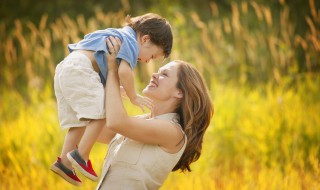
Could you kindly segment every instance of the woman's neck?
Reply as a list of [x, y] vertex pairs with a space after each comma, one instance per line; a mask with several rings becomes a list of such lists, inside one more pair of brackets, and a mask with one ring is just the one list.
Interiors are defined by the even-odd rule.
[[174, 107], [172, 103], [157, 102], [154, 102], [154, 106], [152, 110], [151, 111], [151, 117], [153, 117], [168, 113], [174, 113], [175, 111], [175, 105]]

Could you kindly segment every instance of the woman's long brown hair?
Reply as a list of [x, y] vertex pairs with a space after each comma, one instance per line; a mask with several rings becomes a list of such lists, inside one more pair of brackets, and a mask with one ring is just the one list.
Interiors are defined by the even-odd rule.
[[190, 164], [198, 160], [201, 154], [203, 138], [204, 134], [210, 123], [211, 118], [214, 112], [213, 107], [208, 90], [203, 78], [200, 74], [195, 67], [183, 61], [178, 60], [174, 62], [180, 63], [178, 70], [178, 77], [177, 88], [181, 90], [183, 94], [183, 97], [177, 109], [177, 112], [180, 116], [180, 122], [183, 129], [187, 137], [187, 143], [186, 148], [182, 156], [172, 171], [175, 171], [180, 169], [183, 171], [191, 171]]

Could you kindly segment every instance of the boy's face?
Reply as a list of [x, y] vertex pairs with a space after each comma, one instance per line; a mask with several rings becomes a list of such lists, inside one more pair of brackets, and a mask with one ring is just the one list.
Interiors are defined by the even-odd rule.
[[138, 40], [139, 46], [139, 50], [138, 61], [143, 63], [147, 63], [152, 59], [156, 59], [164, 56], [164, 54], [162, 48], [159, 47], [152, 43], [149, 36], [147, 35], [143, 35], [145, 36], [141, 36]]

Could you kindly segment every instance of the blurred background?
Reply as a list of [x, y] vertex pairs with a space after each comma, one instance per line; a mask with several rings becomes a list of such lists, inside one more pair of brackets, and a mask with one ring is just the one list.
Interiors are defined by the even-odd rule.
[[[202, 155], [198, 161], [191, 165], [192, 173], [172, 172], [161, 189], [193, 190], [230, 189], [291, 189], [312, 190], [320, 189], [320, 6], [320, 2], [315, 0], [217, 0], [213, 1], [207, 0], [188, 1], [184, 0], [124, 0], [118, 1], [84, 0], [72, 1], [58, 0], [54, 1], [44, 0], [0, 0], [0, 175], [0, 190], [16, 189], [95, 189], [97, 184], [80, 175], [84, 182], [83, 187], [76, 188], [61, 179], [50, 171], [49, 167], [60, 153], [65, 133], [61, 131], [58, 123], [56, 102], [53, 89], [53, 79], [55, 67], [68, 53], [67, 44], [77, 42], [86, 34], [96, 30], [112, 27], [121, 27], [127, 14], [137, 16], [151, 11], [168, 19], [174, 30], [174, 43], [172, 55], [163, 62], [152, 62], [143, 67], [139, 66], [135, 72], [137, 88], [141, 91], [148, 82], [150, 74], [164, 64], [172, 60], [179, 59], [190, 62], [200, 70], [207, 82], [215, 108], [215, 114], [205, 136]], [[91, 158], [95, 168], [100, 173], [107, 146], [96, 143]], [[124, 101], [130, 115], [140, 114], [139, 109]]]

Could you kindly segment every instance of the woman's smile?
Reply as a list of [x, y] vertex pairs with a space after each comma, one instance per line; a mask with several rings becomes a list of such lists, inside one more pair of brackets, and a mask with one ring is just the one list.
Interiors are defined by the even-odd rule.
[[154, 88], [158, 87], [158, 84], [153, 80], [152, 79], [148, 85], [150, 87], [154, 87]]

